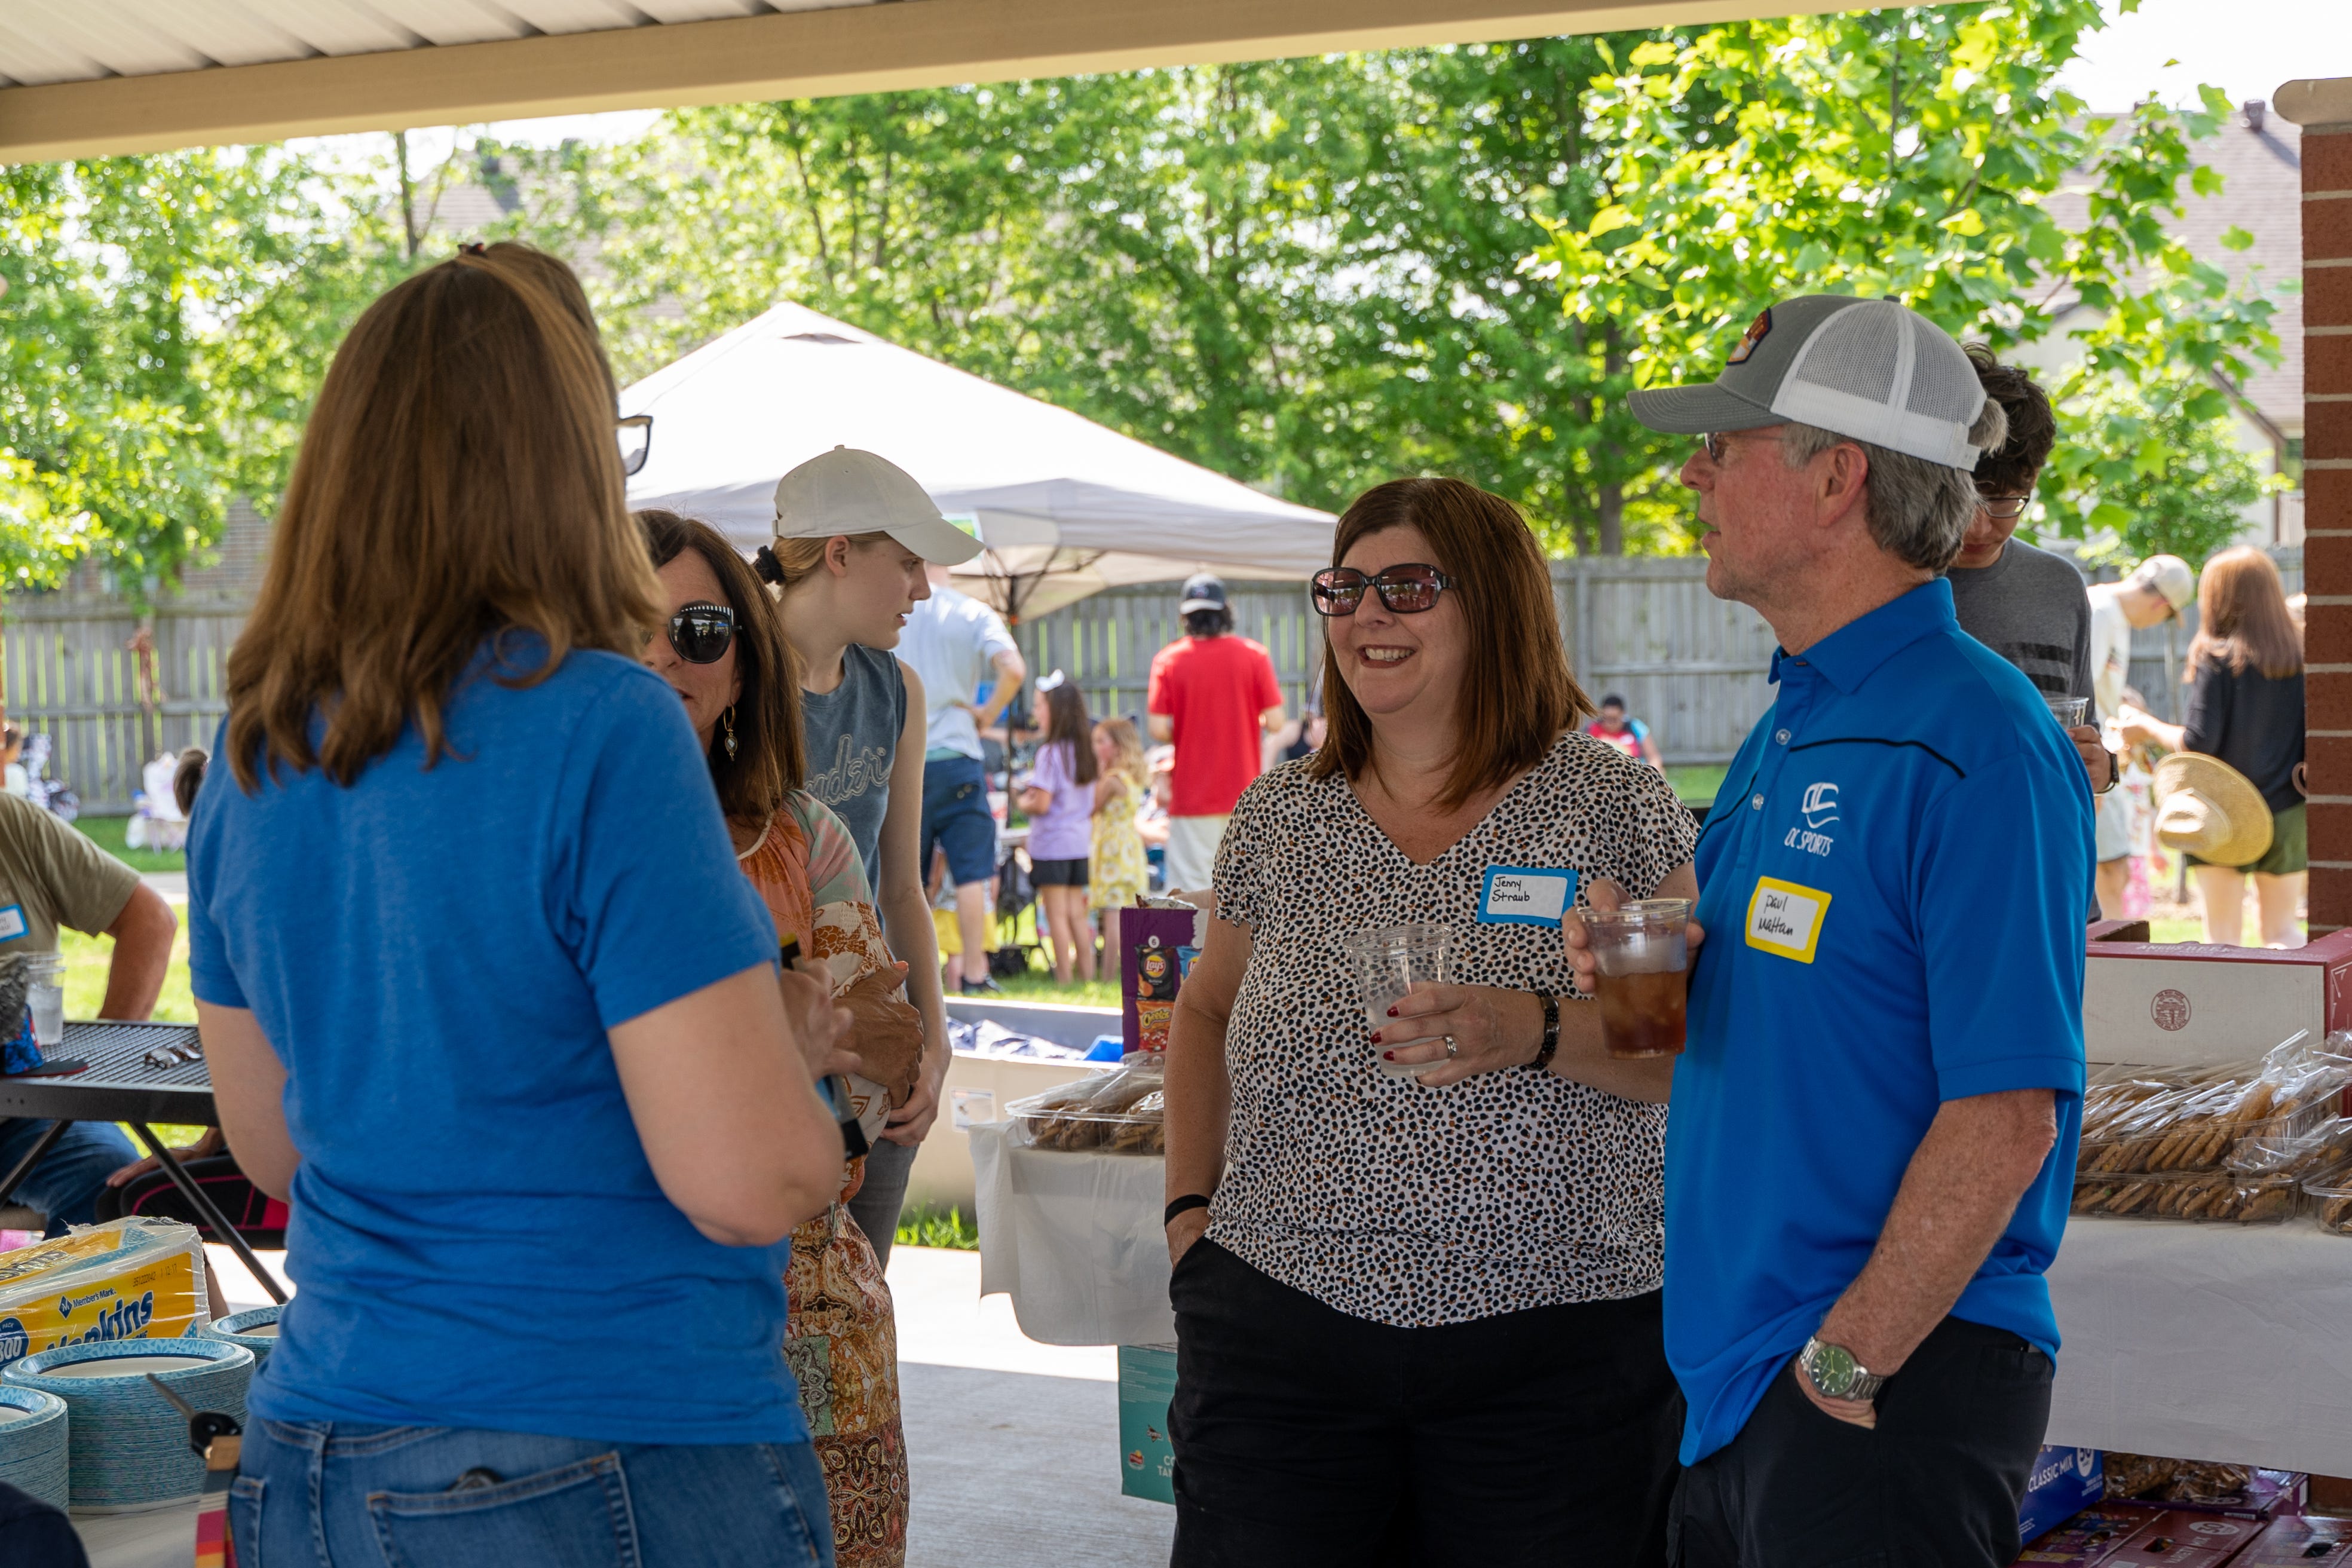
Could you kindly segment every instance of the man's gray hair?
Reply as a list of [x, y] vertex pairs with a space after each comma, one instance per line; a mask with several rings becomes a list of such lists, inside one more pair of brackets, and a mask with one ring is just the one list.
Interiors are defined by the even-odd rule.
[[[1790, 424], [1782, 440], [1785, 459], [1793, 469], [1842, 444], [1855, 444], [1866, 456], [1865, 515], [1872, 539], [1883, 549], [1914, 566], [1941, 574], [1957, 555], [1979, 501], [1972, 473], [1807, 425]], [[1969, 443], [1980, 451], [1997, 450], [2007, 438], [2007, 416], [2000, 403], [1989, 396], [1969, 433]]]

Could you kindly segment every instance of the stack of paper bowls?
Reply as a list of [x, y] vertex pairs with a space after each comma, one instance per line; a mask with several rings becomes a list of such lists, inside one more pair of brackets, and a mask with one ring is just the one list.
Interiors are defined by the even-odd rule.
[[197, 1325], [190, 1331], [193, 1335], [224, 1341], [244, 1346], [254, 1354], [257, 1372], [278, 1342], [278, 1321], [280, 1308], [274, 1304], [230, 1315], [211, 1322]]
[[203, 1460], [190, 1448], [188, 1421], [146, 1377], [152, 1373], [194, 1409], [221, 1412], [244, 1421], [246, 1394], [254, 1364], [251, 1351], [225, 1341], [184, 1337], [103, 1342], [62, 1346], [22, 1358], [0, 1373], [0, 1384], [49, 1394], [64, 1401], [68, 1409], [69, 1506], [76, 1512], [134, 1511], [192, 1499], [203, 1489]]
[[0, 1480], [62, 1509], [68, 1504], [68, 1417], [66, 1405], [58, 1397], [32, 1389], [0, 1385]]

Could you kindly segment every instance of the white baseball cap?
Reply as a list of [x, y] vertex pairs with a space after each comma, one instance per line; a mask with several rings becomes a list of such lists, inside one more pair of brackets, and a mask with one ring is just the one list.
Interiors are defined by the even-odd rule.
[[1628, 401], [1636, 418], [1654, 430], [1693, 435], [1757, 428], [1786, 423], [1803, 424], [1948, 467], [1972, 471], [1981, 451], [1968, 439], [1986, 398], [1974, 366], [1958, 342], [1930, 320], [1893, 300], [1817, 294], [1780, 301], [1759, 314], [1729, 353], [1722, 374], [1712, 383], [1633, 392]]
[[839, 446], [786, 472], [776, 486], [773, 532], [777, 539], [822, 538], [882, 531], [927, 562], [951, 566], [966, 563], [982, 552], [982, 542], [946, 520], [919, 484], [903, 470], [872, 452]]
[[2126, 587], [2151, 589], [2158, 593], [2170, 607], [2176, 616], [2196, 595], [2196, 575], [2184, 559], [2169, 554], [2158, 554], [2143, 560], [2123, 582]]

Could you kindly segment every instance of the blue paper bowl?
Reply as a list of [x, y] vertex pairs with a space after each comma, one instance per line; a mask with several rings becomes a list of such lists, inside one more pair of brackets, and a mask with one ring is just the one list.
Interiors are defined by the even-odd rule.
[[187, 1420], [142, 1374], [88, 1375], [71, 1370], [98, 1362], [169, 1357], [180, 1364], [154, 1368], [157, 1376], [191, 1406], [246, 1418], [245, 1396], [255, 1362], [251, 1351], [226, 1341], [184, 1336], [172, 1339], [136, 1339], [61, 1346], [20, 1359], [0, 1372], [0, 1386], [35, 1390], [58, 1397], [68, 1407], [69, 1508], [76, 1512], [134, 1511], [184, 1500], [200, 1494], [205, 1476], [203, 1462], [189, 1447]]
[[189, 1336], [215, 1339], [244, 1346], [254, 1354], [257, 1371], [278, 1342], [278, 1336], [252, 1333], [252, 1329], [277, 1325], [281, 1308], [274, 1304], [232, 1314], [216, 1321], [193, 1327], [189, 1331]]
[[0, 1413], [9, 1417], [0, 1424], [0, 1480], [61, 1509], [68, 1505], [68, 1420], [66, 1404], [57, 1396], [35, 1389], [0, 1385]]

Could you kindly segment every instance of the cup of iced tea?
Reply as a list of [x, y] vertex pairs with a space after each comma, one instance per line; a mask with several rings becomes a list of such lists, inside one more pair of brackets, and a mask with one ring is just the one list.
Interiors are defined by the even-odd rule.
[[[1450, 931], [1444, 925], [1425, 921], [1357, 932], [1345, 939], [1344, 946], [1361, 993], [1370, 1027], [1376, 1032], [1391, 1023], [1386, 1011], [1415, 989], [1445, 983]], [[1396, 1063], [1378, 1055], [1385, 1047], [1376, 1047], [1376, 1066], [1382, 1074], [1393, 1078], [1417, 1077], [1443, 1064], [1444, 1059], [1418, 1063]]]
[[1649, 1058], [1680, 1054], [1685, 1047], [1687, 982], [1687, 926], [1692, 902], [1680, 899], [1654, 899], [1626, 903], [1614, 910], [1580, 910], [1595, 960], [1605, 1048], [1612, 1058]]

